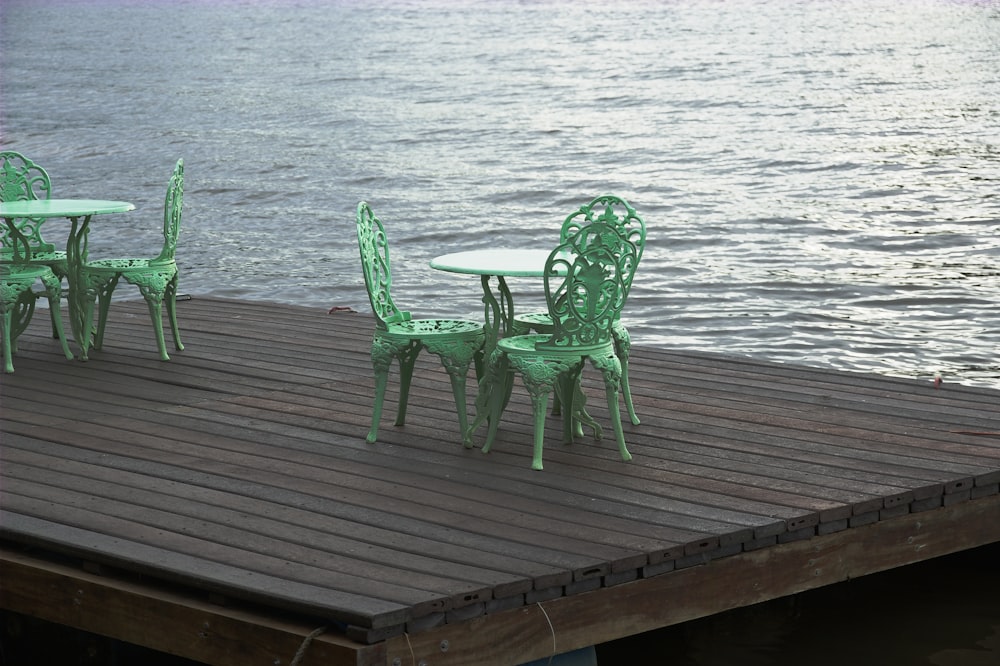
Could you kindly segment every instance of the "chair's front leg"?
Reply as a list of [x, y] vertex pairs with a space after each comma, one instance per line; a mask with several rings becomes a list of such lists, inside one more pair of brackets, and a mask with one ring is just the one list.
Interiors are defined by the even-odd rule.
[[[582, 421], [576, 413], [581, 412], [585, 414], [585, 397], [582, 392], [578, 390], [583, 364], [581, 358], [579, 363], [561, 376], [555, 384], [556, 392], [556, 405], [565, 405], [567, 409], [560, 409], [558, 415], [561, 415], [563, 422], [563, 442], [567, 444], [572, 443], [574, 437], [582, 436]], [[557, 410], [553, 409], [554, 416]]]
[[[169, 356], [166, 350], [162, 321], [162, 304], [173, 276], [172, 271], [165, 269], [150, 269], [130, 278], [128, 272], [121, 275], [128, 281], [137, 286], [147, 303], [157, 345], [161, 360], [169, 362]], [[107, 299], [102, 299], [102, 323], [105, 317], [106, 305], [110, 305], [110, 292]], [[103, 323], [95, 343], [95, 348], [100, 348], [103, 335]]]
[[544, 436], [544, 426], [548, 408], [550, 394], [554, 391], [564, 375], [572, 371], [579, 359], [556, 358], [527, 355], [515, 355], [511, 357], [511, 364], [521, 373], [526, 388], [532, 400], [534, 428], [534, 439], [532, 469], [543, 470], [542, 459]]
[[387, 339], [376, 333], [373, 338], [370, 355], [375, 377], [375, 398], [373, 409], [371, 426], [366, 440], [369, 444], [374, 443], [377, 438], [378, 427], [380, 422], [389, 373], [393, 359], [396, 358], [398, 346], [392, 339]]
[[12, 358], [12, 349], [13, 339], [11, 334], [12, 320], [12, 313], [5, 306], [0, 313], [0, 328], [2, 332], [3, 339], [0, 343], [3, 347], [3, 351], [4, 369], [6, 373], [14, 373], [14, 368]]
[[630, 335], [626, 327], [617, 321], [612, 331], [617, 355], [621, 363], [622, 369], [622, 375], [621, 390], [629, 417], [633, 425], [639, 425], [640, 421], [634, 408], [630, 385], [628, 372], [631, 346]]
[[74, 355], [69, 346], [62, 325], [60, 306], [61, 296], [61, 280], [57, 275], [53, 274], [42, 278], [46, 288], [46, 293], [49, 304], [51, 324], [54, 336], [60, 341], [65, 357], [69, 360], [73, 359]]
[[176, 351], [183, 351], [184, 347], [181, 341], [177, 318], [176, 301], [178, 283], [179, 275], [175, 273], [168, 283], [165, 296], [169, 320]]
[[103, 345], [103, 340], [109, 311], [113, 293], [117, 286], [120, 276], [116, 274], [109, 279], [101, 283], [97, 290], [97, 302], [98, 306], [97, 321], [97, 327], [93, 337], [94, 349], [100, 349]]
[[415, 363], [422, 346], [419, 341], [414, 340], [403, 344], [397, 344], [395, 348], [395, 355], [399, 362], [400, 370], [399, 397], [396, 419], [393, 425], [404, 426], [407, 409], [409, 392]]
[[[152, 324], [159, 354], [162, 361], [170, 361], [166, 348], [162, 326], [162, 301], [159, 299], [147, 299], [147, 306]], [[95, 348], [98, 348], [95, 344]]]
[[485, 418], [489, 421], [486, 439], [482, 448], [483, 453], [489, 452], [498, 430], [499, 422], [505, 406], [505, 397], [510, 389], [509, 384], [513, 379], [507, 355], [497, 348], [491, 356], [489, 368], [485, 377], [483, 386], [485, 398], [482, 413], [477, 413], [476, 420], [476, 427]]
[[621, 363], [614, 352], [603, 355], [596, 355], [591, 357], [592, 364], [602, 373], [611, 420], [621, 457], [625, 461], [630, 461], [632, 457], [626, 446], [618, 403], [618, 393], [621, 382]]
[[36, 296], [32, 289], [26, 287], [17, 297], [13, 305], [8, 311], [11, 316], [10, 326], [12, 350], [15, 354], [17, 350], [17, 339], [26, 329], [30, 323], [35, 309], [36, 300]]
[[463, 443], [467, 448], [471, 448], [471, 442], [466, 436], [468, 430], [466, 385], [469, 368], [476, 356], [481, 354], [484, 334], [465, 339], [445, 339], [434, 341], [430, 340], [425, 343], [429, 352], [438, 355], [450, 378], [459, 421], [460, 432], [463, 439]]
[[534, 422], [534, 439], [533, 450], [532, 469], [539, 471], [543, 469], [543, 452], [545, 421], [547, 414], [550, 392], [546, 390], [531, 394]]

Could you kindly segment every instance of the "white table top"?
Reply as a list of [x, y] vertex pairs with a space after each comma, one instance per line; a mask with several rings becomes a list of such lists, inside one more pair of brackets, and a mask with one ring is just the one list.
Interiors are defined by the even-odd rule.
[[537, 277], [544, 276], [544, 267], [551, 250], [498, 248], [491, 249], [464, 251], [438, 256], [430, 262], [431, 268], [457, 273], [480, 275]]
[[86, 199], [47, 199], [43, 200], [31, 200], [0, 202], [0, 217], [7, 218], [29, 217], [33, 218], [74, 217], [98, 214], [126, 212], [135, 209], [134, 205], [128, 202]]

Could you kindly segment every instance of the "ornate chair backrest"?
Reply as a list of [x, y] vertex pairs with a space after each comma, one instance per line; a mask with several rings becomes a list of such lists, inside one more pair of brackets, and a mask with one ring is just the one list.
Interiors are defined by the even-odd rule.
[[[0, 151], [0, 200], [5, 202], [44, 199], [51, 198], [51, 183], [46, 171], [18, 152], [10, 151]], [[44, 220], [35, 218], [21, 218], [16, 220], [15, 224], [34, 251], [52, 251], [55, 245], [45, 242], [40, 233], [40, 228]], [[13, 244], [9, 227], [0, 221], [0, 243], [5, 251], [12, 252]]]
[[544, 279], [547, 304], [554, 328], [551, 337], [536, 344], [537, 350], [595, 346], [608, 343], [611, 339], [614, 322], [618, 319], [625, 304], [638, 263], [638, 247], [616, 226], [596, 220], [573, 232], [551, 252], [546, 262]]
[[623, 233], [637, 248], [637, 262], [642, 257], [646, 236], [646, 229], [644, 221], [627, 201], [614, 195], [601, 195], [570, 215], [564, 220], [561, 230], [560, 240], [564, 241], [571, 235], [580, 229], [596, 222], [600, 222], [613, 226]]
[[363, 272], [367, 291], [376, 320], [376, 325], [383, 330], [391, 323], [409, 320], [410, 314], [397, 308], [391, 297], [391, 286], [392, 282], [388, 241], [382, 222], [376, 217], [368, 204], [363, 201], [358, 204], [356, 216], [357, 235]]
[[164, 241], [160, 254], [150, 263], [157, 264], [168, 264], [174, 262], [181, 224], [183, 203], [184, 173], [183, 159], [178, 159], [168, 185], [164, 203], [163, 237]]

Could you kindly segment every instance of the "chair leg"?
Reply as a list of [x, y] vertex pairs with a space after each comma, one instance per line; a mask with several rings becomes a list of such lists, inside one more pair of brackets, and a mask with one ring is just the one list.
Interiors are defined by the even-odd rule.
[[[521, 332], [515, 331], [515, 335], [526, 334], [532, 332], [543, 334], [551, 334], [554, 329], [553, 325], [550, 323], [545, 325], [536, 324], [532, 326], [528, 326], [524, 324], [519, 324]], [[553, 393], [552, 402], [552, 407], [551, 414], [554, 416], [563, 416], [563, 405], [564, 397], [560, 395], [558, 391]], [[578, 434], [582, 437], [582, 428]], [[570, 413], [572, 413], [572, 409], [569, 409]]]
[[468, 366], [465, 367], [465, 372], [460, 372], [452, 369], [451, 365], [445, 364], [448, 369], [459, 422], [460, 433], [462, 433], [463, 437], [468, 428], [468, 423], [466, 399], [466, 390]]
[[401, 426], [405, 424], [409, 392], [415, 363], [421, 349], [420, 342], [413, 341], [404, 346], [397, 349], [396, 356], [399, 362], [400, 371], [399, 399], [396, 419], [394, 425]]
[[475, 406], [476, 411], [471, 424], [468, 423], [468, 419], [466, 416], [466, 424], [462, 430], [463, 447], [468, 448], [473, 448], [472, 435], [486, 417], [489, 402], [487, 398], [484, 402], [484, 389], [488, 384], [488, 368], [483, 350], [479, 349], [474, 356], [477, 390]]
[[98, 306], [97, 329], [93, 339], [93, 348], [98, 350], [102, 348], [108, 312], [110, 307], [112, 294], [117, 286], [120, 276], [116, 275], [102, 282], [91, 285], [95, 295], [93, 296], [86, 313], [84, 336], [89, 335], [93, 321], [94, 299]]
[[481, 352], [477, 357], [477, 378], [478, 388], [475, 405], [475, 415], [463, 434], [463, 445], [467, 448], [473, 448], [473, 435], [483, 422], [488, 420], [492, 412], [493, 407], [492, 398], [493, 393], [496, 389], [495, 366], [501, 353], [496, 349], [488, 359]]
[[[55, 262], [49, 265], [58, 280], [59, 286], [59, 295], [61, 298], [63, 282], [68, 278], [68, 270], [66, 262]], [[59, 339], [59, 329], [62, 329], [61, 323], [58, 329], [53, 319], [52, 324], [52, 339]], [[50, 313], [54, 311], [50, 307]]]
[[604, 380], [610, 417], [622, 460], [629, 461], [632, 457], [626, 446], [618, 403], [618, 394], [621, 383], [621, 363], [615, 354], [612, 353], [605, 357], [591, 357], [591, 361], [596, 368], [601, 371]]
[[543, 452], [545, 421], [547, 414], [549, 399], [549, 390], [538, 386], [538, 390], [534, 390], [531, 394], [534, 423], [534, 439], [533, 450], [532, 469], [539, 471], [543, 469]]
[[564, 360], [545, 359], [531, 356], [516, 356], [511, 359], [512, 365], [519, 371], [532, 402], [534, 440], [533, 447], [532, 470], [543, 470], [543, 451], [545, 423], [551, 394], [564, 376], [571, 373], [578, 363], [569, 364]]
[[632, 396], [630, 388], [628, 370], [631, 344], [628, 330], [622, 325], [616, 324], [613, 330], [613, 336], [617, 355], [621, 363], [622, 369], [622, 374], [621, 389], [628, 414], [633, 425], [639, 425], [640, 421], [633, 406]]
[[372, 339], [371, 358], [375, 379], [375, 398], [373, 406], [371, 425], [365, 441], [370, 444], [374, 443], [376, 440], [383, 407], [384, 397], [387, 385], [389, 372], [393, 359], [396, 353], [396, 346], [390, 341], [376, 336]]
[[0, 328], [2, 328], [2, 341], [3, 349], [4, 371], [7, 373], [14, 373], [14, 368], [12, 358], [12, 340], [11, 331], [13, 323], [11, 311], [5, 306], [0, 314]]
[[628, 357], [626, 356], [622, 361], [622, 392], [627, 411], [632, 425], [639, 425], [640, 421], [634, 408], [629, 382], [628, 373]]
[[478, 383], [484, 377], [486, 360], [482, 347], [475, 352], [473, 359], [476, 378]]
[[[53, 339], [65, 340], [65, 337], [60, 337], [62, 329], [61, 322], [57, 325], [56, 314], [58, 311], [51, 306], [52, 300], [50, 297], [50, 312], [51, 334]], [[56, 274], [58, 281], [56, 297], [57, 301], [61, 300], [62, 290], [62, 281], [60, 276]]]
[[5, 276], [0, 289], [0, 331], [1, 336], [0, 343], [3, 347], [4, 373], [14, 373], [13, 358], [17, 348], [17, 339], [20, 334], [27, 326], [33, 313], [35, 305], [35, 295], [32, 291], [32, 286], [37, 278], [13, 276]]
[[632, 457], [626, 446], [618, 405], [618, 392], [616, 388], [608, 384], [606, 388], [607, 398], [610, 412], [610, 416], [622, 460], [626, 461], [630, 461]]
[[60, 341], [65, 357], [69, 360], [73, 359], [74, 355], [70, 348], [62, 326], [62, 320], [60, 307], [62, 282], [57, 276], [53, 276], [48, 279], [42, 278], [46, 288], [46, 292], [49, 305], [51, 325], [54, 337]]
[[456, 339], [452, 338], [443, 339], [432, 337], [421, 342], [428, 351], [438, 357], [450, 378], [458, 415], [461, 437], [466, 448], [471, 448], [472, 444], [468, 421], [466, 385], [470, 366], [475, 363], [477, 382], [481, 379], [483, 370], [482, 365], [484, 334], [479, 333], [467, 338]]
[[170, 359], [166, 349], [162, 321], [162, 294], [149, 295], [146, 299], [148, 309], [154, 332], [159, 354], [162, 361], [169, 361]]
[[[494, 353], [484, 381], [488, 382], [488, 401], [485, 406], [488, 422], [488, 431], [482, 450], [483, 454], [489, 452], [498, 430], [499, 422], [505, 406], [505, 399], [512, 389], [513, 375], [509, 367], [509, 360], [506, 354], [498, 350]], [[477, 414], [476, 423], [481, 422], [482, 417]]]
[[23, 289], [18, 295], [12, 307], [8, 306], [8, 311], [11, 315], [10, 326], [11, 353], [16, 356], [18, 348], [18, 337], [25, 331], [33, 316], [37, 299], [35, 294], [29, 285], [23, 285]]
[[601, 440], [603, 436], [603, 429], [594, 417], [590, 415], [586, 408], [586, 395], [581, 386], [581, 377], [585, 359], [581, 359], [579, 364], [572, 372], [562, 379], [565, 404], [569, 415], [567, 422], [573, 436], [582, 438], [584, 426], [591, 428], [595, 440]]
[[[57, 339], [61, 341], [65, 348], [69, 349], [62, 328], [60, 311], [58, 307], [60, 303], [58, 298], [53, 304], [53, 299], [50, 298], [50, 322], [53, 339]], [[73, 358], [71, 352], [68, 358]]]
[[583, 422], [596, 427], [595, 436], [600, 428], [585, 410], [585, 396], [579, 387], [583, 366], [582, 362], [577, 366], [572, 368], [558, 378], [556, 385], [555, 406], [564, 405], [565, 409], [557, 410], [553, 407], [553, 415], [561, 415], [563, 420], [563, 442], [567, 444], [572, 443], [574, 437], [583, 437]]
[[70, 347], [62, 325], [58, 299], [56, 299], [54, 303], [50, 302], [50, 309], [52, 312], [52, 324], [55, 335], [59, 340], [63, 350], [64, 355], [67, 360], [74, 360], [74, 354]]
[[383, 403], [388, 377], [388, 368], [381, 371], [376, 367], [375, 374], [375, 399], [373, 407], [371, 425], [365, 441], [369, 444], [374, 444], [377, 438], [378, 428], [381, 417]]
[[176, 275], [168, 282], [165, 298], [167, 306], [168, 317], [175, 346], [176, 351], [183, 351], [184, 347], [181, 341], [178, 323], [177, 321], [176, 300], [178, 280], [178, 276]]

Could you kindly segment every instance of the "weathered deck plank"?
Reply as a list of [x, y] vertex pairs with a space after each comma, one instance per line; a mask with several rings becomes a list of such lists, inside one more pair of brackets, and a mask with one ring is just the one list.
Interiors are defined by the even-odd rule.
[[[742, 553], [750, 553], [995, 495], [1000, 491], [1000, 392], [809, 368], [635, 346], [631, 386], [643, 424], [624, 427], [634, 461], [623, 464], [613, 443], [587, 438], [564, 447], [554, 419], [547, 434], [544, 472], [530, 471], [531, 411], [523, 391], [516, 389], [490, 455], [461, 447], [447, 376], [432, 356], [419, 359], [405, 428], [392, 427], [397, 390], [391, 384], [378, 444], [365, 444], [373, 382], [368, 357], [372, 320], [364, 315], [326, 312], [278, 304], [196, 299], [179, 304], [186, 349], [166, 364], [158, 361], [143, 303], [115, 303], [105, 344], [87, 363], [65, 361], [40, 316], [21, 338], [15, 374], [2, 380], [0, 535], [5, 543], [69, 555], [149, 577], [344, 625], [348, 635], [368, 642], [606, 588]], [[593, 399], [590, 412], [606, 424], [606, 406]]]

